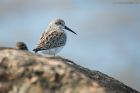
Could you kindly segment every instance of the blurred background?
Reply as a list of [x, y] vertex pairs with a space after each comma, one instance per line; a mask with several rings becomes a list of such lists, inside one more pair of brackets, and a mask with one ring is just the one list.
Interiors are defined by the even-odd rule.
[[61, 18], [65, 20], [67, 26], [73, 30], [78, 34], [77, 36], [72, 33], [67, 32], [68, 37], [68, 41], [66, 45], [62, 51], [58, 55], [65, 57], [74, 61], [78, 64], [91, 69], [100, 71], [104, 73], [121, 81], [131, 87], [140, 91], [140, 49], [140, 1], [138, 0], [79, 0], [0, 0], [0, 46], [14, 47], [17, 41], [22, 41], [26, 43], [31, 51], [35, 48], [38, 40], [41, 34], [47, 26], [50, 21], [55, 18]]

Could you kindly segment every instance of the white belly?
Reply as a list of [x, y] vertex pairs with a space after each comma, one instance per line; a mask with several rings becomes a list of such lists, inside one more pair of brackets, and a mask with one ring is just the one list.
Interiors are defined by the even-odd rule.
[[51, 55], [55, 55], [65, 46], [61, 46], [61, 47], [54, 48], [47, 50], [43, 50], [42, 53], [45, 54]]

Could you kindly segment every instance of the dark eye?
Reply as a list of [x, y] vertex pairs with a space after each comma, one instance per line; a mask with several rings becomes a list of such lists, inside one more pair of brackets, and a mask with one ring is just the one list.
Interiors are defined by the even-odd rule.
[[55, 24], [59, 25], [63, 24], [61, 22], [56, 22]]

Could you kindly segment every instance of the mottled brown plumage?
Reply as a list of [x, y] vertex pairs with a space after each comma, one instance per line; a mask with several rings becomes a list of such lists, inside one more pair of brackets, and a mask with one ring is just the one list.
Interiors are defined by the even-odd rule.
[[16, 49], [23, 50], [28, 50], [28, 49], [25, 43], [23, 42], [17, 42], [16, 45]]
[[43, 52], [43, 50], [47, 50], [47, 52], [45, 53], [52, 55], [52, 54], [54, 55], [61, 50], [59, 49], [62, 48], [64, 46], [65, 46], [67, 38], [66, 33], [64, 29], [66, 29], [74, 33], [75, 35], [76, 33], [67, 27], [65, 26], [65, 22], [61, 19], [54, 19], [56, 20], [52, 20], [49, 25], [46, 31], [43, 32], [37, 46], [38, 47], [33, 50], [34, 52], [35, 50], [35, 53], [42, 50]]
[[66, 43], [66, 34], [62, 32], [54, 31], [49, 32], [51, 33], [45, 33], [45, 32], [41, 35], [44, 36], [40, 38], [37, 48], [43, 49], [47, 49], [46, 50], [58, 47], [64, 46]]

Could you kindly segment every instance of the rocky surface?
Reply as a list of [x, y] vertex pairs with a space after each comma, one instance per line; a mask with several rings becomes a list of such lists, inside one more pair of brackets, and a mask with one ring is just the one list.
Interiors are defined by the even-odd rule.
[[0, 52], [0, 93], [140, 93], [140, 92], [137, 91], [110, 77], [100, 72], [91, 70], [88, 69], [80, 66], [69, 60], [59, 57], [44, 57], [40, 55], [25, 51], [14, 49], [1, 49]]

